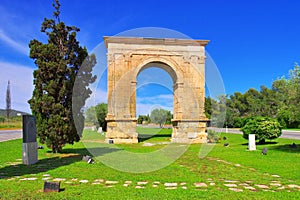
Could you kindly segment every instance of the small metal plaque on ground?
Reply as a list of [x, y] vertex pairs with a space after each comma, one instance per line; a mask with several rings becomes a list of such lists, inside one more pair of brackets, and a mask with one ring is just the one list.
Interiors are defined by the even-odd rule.
[[44, 192], [59, 192], [60, 190], [60, 182], [49, 182], [45, 181], [44, 184]]

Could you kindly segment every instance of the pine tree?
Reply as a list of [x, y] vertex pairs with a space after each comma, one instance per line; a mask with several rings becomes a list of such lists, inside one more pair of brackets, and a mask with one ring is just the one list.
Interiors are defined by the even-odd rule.
[[[71, 144], [80, 140], [84, 124], [84, 120], [82, 108], [85, 104], [85, 100], [90, 96], [91, 92], [88, 86], [95, 81], [96, 77], [92, 75], [92, 70], [96, 63], [96, 58], [94, 55], [88, 56], [86, 48], [81, 47], [75, 36], [80, 29], [74, 26], [68, 26], [60, 20], [60, 5], [59, 0], [55, 0], [53, 3], [54, 10], [53, 15], [54, 19], [49, 19], [45, 18], [41, 26], [41, 32], [46, 34], [49, 42], [45, 44], [35, 39], [29, 42], [30, 52], [30, 57], [39, 68], [33, 72], [35, 88], [32, 97], [29, 101], [30, 106], [33, 113], [36, 117], [37, 133], [41, 143], [46, 144], [54, 153], [61, 152], [64, 145], [68, 143]], [[76, 95], [73, 95], [73, 88], [76, 88]]]
[[11, 109], [11, 101], [10, 86], [10, 81], [8, 81], [7, 89], [6, 94], [6, 105], [7, 119], [9, 121]]

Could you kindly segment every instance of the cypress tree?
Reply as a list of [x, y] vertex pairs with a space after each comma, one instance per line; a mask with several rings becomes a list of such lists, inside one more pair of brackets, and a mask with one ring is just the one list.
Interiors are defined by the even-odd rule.
[[11, 109], [11, 101], [10, 86], [10, 81], [8, 81], [7, 89], [6, 94], [6, 107], [7, 121], [9, 121]]
[[[68, 26], [60, 20], [60, 5], [59, 0], [55, 0], [53, 3], [54, 10], [52, 19], [45, 18], [41, 26], [41, 32], [46, 34], [49, 40], [45, 44], [35, 39], [30, 41], [29, 45], [30, 49], [30, 56], [34, 61], [38, 68], [33, 72], [35, 86], [32, 97], [29, 102], [32, 112], [36, 117], [37, 133], [41, 143], [46, 144], [54, 153], [61, 152], [64, 145], [68, 143], [71, 144], [80, 140], [84, 124], [84, 120], [82, 108], [85, 104], [85, 100], [91, 95], [91, 90], [87, 87], [96, 80], [96, 76], [92, 76], [92, 69], [96, 63], [96, 57], [93, 55], [89, 56], [86, 49], [80, 46], [76, 38], [77, 32], [81, 31], [76, 26]], [[80, 90], [80, 96], [73, 97], [73, 90], [74, 86]], [[76, 105], [72, 105], [72, 97], [74, 101]]]

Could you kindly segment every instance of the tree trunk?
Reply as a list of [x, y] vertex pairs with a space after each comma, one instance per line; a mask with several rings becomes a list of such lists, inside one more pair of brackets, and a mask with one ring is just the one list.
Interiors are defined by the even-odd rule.
[[55, 153], [61, 153], [62, 151], [62, 147], [57, 145], [52, 144], [52, 152]]

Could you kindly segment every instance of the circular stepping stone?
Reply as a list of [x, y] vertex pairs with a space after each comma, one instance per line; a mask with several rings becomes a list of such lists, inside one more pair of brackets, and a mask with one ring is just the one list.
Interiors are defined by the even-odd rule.
[[165, 187], [165, 189], [170, 190], [174, 190], [178, 188], [176, 187]]
[[270, 176], [277, 178], [280, 178], [280, 176], [275, 174], [273, 175]]
[[35, 177], [30, 177], [32, 178], [27, 178], [19, 179], [22, 181], [30, 181], [37, 180], [37, 178]]
[[145, 147], [149, 146], [147, 147], [151, 146], [154, 146], [156, 144], [150, 143], [145, 143], [141, 146], [147, 146]]
[[43, 177], [49, 177], [51, 175], [47, 174], [43, 174]]
[[270, 183], [271, 186], [275, 186], [278, 187], [283, 186], [279, 183]]
[[183, 186], [187, 184], [186, 182], [179, 183], [181, 184], [179, 185]]
[[104, 179], [95, 179], [94, 182], [99, 182], [100, 183], [104, 182]]
[[242, 166], [240, 164], [236, 164], [233, 166], [240, 167]]
[[243, 190], [242, 189], [234, 188], [229, 188], [229, 190], [236, 192], [242, 192]]
[[109, 185], [113, 184], [117, 184], [119, 182], [117, 181], [113, 181], [107, 180], [105, 183]]
[[161, 183], [159, 181], [155, 181], [155, 182], [152, 183], [155, 184], [157, 185]]
[[75, 178], [72, 178], [71, 181], [77, 181], [79, 179]]
[[207, 187], [207, 184], [206, 183], [198, 182], [199, 183], [194, 183], [194, 186], [198, 188], [199, 187]]
[[146, 188], [143, 186], [135, 186], [135, 188], [140, 189]]
[[269, 187], [267, 185], [259, 184], [254, 185], [262, 189], [269, 189]]
[[86, 180], [81, 180], [78, 182], [83, 183], [88, 183], [90, 181]]
[[223, 182], [230, 183], [236, 183], [240, 181], [232, 180], [226, 180]]
[[215, 184], [216, 183], [212, 182], [211, 181], [210, 186], [215, 186]]
[[237, 185], [235, 184], [223, 184], [227, 187], [237, 187]]
[[133, 182], [131, 181], [125, 181], [125, 184], [131, 184]]
[[272, 190], [264, 189], [262, 190], [265, 192], [270, 192]]
[[291, 188], [295, 188], [300, 189], [300, 186], [293, 184], [289, 184], [288, 187]]
[[256, 191], [256, 189], [254, 187], [250, 186], [245, 186], [244, 188], [249, 190]]
[[182, 186], [181, 188], [186, 190], [188, 188], [186, 186]]
[[145, 185], [149, 183], [146, 181], [141, 181], [136, 183], [138, 184], [136, 185]]
[[164, 186], [167, 187], [177, 187], [177, 183], [165, 183]]
[[157, 188], [159, 186], [157, 185], [152, 185], [152, 187]]

